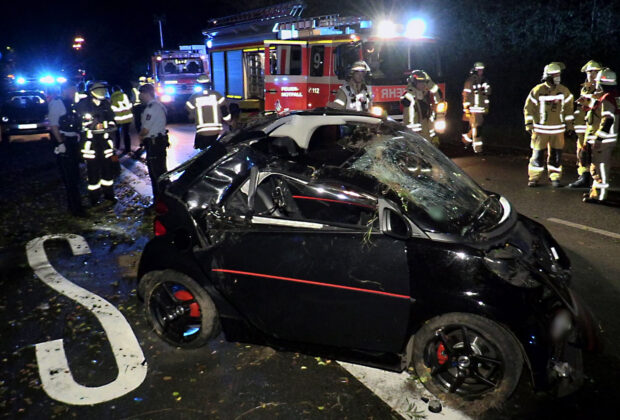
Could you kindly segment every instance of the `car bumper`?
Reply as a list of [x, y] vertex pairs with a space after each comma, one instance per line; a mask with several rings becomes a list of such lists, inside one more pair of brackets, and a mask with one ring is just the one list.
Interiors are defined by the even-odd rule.
[[12, 123], [3, 125], [3, 133], [10, 135], [23, 135], [34, 134], [49, 133], [49, 122], [44, 122], [42, 123]]

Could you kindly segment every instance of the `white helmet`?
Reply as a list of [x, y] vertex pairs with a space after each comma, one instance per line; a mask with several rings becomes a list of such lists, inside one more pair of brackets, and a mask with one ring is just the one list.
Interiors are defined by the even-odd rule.
[[351, 74], [357, 71], [370, 72], [370, 67], [365, 61], [361, 60], [360, 61], [356, 61], [353, 65], [350, 70]]
[[563, 63], [557, 62], [552, 62], [544, 67], [543, 74], [543, 79], [547, 79], [548, 77], [552, 77], [556, 75], [559, 75], [561, 72], [565, 67]]
[[617, 78], [616, 73], [609, 68], [604, 69], [598, 73], [596, 80], [600, 85], [615, 86], [617, 85]]

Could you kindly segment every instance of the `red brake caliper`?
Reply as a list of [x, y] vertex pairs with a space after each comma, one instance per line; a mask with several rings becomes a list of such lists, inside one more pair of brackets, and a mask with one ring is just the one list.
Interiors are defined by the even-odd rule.
[[444, 343], [440, 342], [437, 348], [437, 359], [439, 364], [442, 365], [448, 360], [448, 356], [445, 353], [445, 348]]
[[[181, 301], [185, 301], [194, 300], [194, 298], [192, 294], [186, 290], [179, 290], [174, 293], [174, 296]], [[199, 306], [197, 302], [193, 302], [189, 304], [190, 308], [190, 316], [196, 318], [200, 317], [201, 314]]]

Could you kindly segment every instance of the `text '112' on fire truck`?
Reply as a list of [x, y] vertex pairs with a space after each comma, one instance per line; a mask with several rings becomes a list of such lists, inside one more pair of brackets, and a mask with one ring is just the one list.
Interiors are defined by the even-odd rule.
[[183, 112], [185, 103], [194, 92], [202, 92], [202, 88], [197, 82], [197, 78], [202, 74], [209, 73], [206, 50], [204, 45], [181, 45], [178, 50], [171, 50], [157, 51], [152, 58], [151, 66], [152, 76], [156, 86], [156, 93], [160, 101], [165, 104], [169, 111], [176, 112]]
[[[305, 3], [294, 1], [212, 20], [209, 27], [203, 30], [210, 63], [213, 88], [231, 100], [239, 101], [240, 108], [245, 111], [303, 110], [325, 106], [334, 100], [339, 87], [343, 84], [353, 63], [365, 59], [371, 70], [366, 82], [373, 87], [374, 103], [395, 119], [402, 119], [402, 107], [399, 100], [406, 90], [407, 78], [413, 69], [421, 69], [427, 72], [444, 92], [437, 39], [426, 35], [426, 22], [421, 19], [412, 19], [404, 25], [385, 20], [375, 23], [368, 18], [331, 15], [312, 17], [301, 17]], [[437, 112], [435, 126], [437, 133], [445, 130], [446, 101], [433, 104]]]

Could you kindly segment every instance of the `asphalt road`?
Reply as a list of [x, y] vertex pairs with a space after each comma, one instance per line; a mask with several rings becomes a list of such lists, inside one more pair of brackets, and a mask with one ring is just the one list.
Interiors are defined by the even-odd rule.
[[[385, 395], [386, 383], [400, 378], [376, 375], [370, 370], [348, 370], [334, 361], [257, 346], [226, 342], [222, 335], [202, 349], [189, 351], [172, 348], [160, 341], [144, 322], [141, 305], [135, 297], [135, 270], [140, 251], [148, 239], [152, 215], [143, 211], [150, 199], [135, 192], [138, 188], [125, 181], [115, 189], [120, 201], [114, 206], [103, 205], [89, 210], [89, 219], [74, 220], [64, 217], [62, 192], [49, 146], [43, 142], [17, 142], [0, 152], [0, 172], [3, 182], [0, 212], [4, 217], [0, 247], [0, 415], [7, 417], [42, 418], [81, 418], [92, 416], [115, 418], [325, 418], [440, 418], [427, 410], [413, 381], [404, 380], [401, 389], [406, 396], [398, 401]], [[526, 156], [518, 153], [472, 156], [455, 147], [446, 147], [448, 154], [485, 188], [506, 196], [518, 211], [543, 223], [568, 252], [573, 264], [573, 286], [600, 318], [606, 347], [602, 354], [585, 356], [587, 382], [581, 391], [560, 401], [532, 392], [525, 374], [514, 396], [502, 408], [487, 413], [484, 418], [589, 418], [610, 413], [617, 397], [615, 377], [620, 367], [620, 358], [614, 351], [620, 341], [620, 323], [614, 311], [620, 295], [620, 209], [582, 204], [580, 191], [526, 187]], [[87, 397], [102, 400], [91, 405], [62, 403], [62, 388], [56, 399], [49, 397], [52, 387], [42, 384], [44, 359], [39, 357], [37, 344], [62, 339], [68, 367], [76, 383], [89, 387], [102, 387], [115, 382], [119, 387]], [[135, 335], [143, 359], [126, 366], [139, 372], [146, 365], [144, 380], [138, 384], [119, 383], [119, 368], [134, 349], [117, 350], [112, 334], [101, 326], [118, 309]], [[60, 276], [58, 285], [71, 282], [112, 304], [105, 312], [73, 300], [46, 284], [44, 270], [50, 265]], [[44, 247], [44, 259], [28, 259], [26, 247], [34, 239], [50, 233], [78, 234], [87, 243], [91, 253], [73, 255], [66, 238], [51, 240]], [[193, 129], [187, 125], [170, 126], [173, 147], [169, 152], [169, 169], [193, 154]], [[143, 166], [124, 159], [131, 179], [148, 187]], [[565, 164], [566, 179], [575, 179], [569, 164]], [[47, 372], [51, 378], [62, 371], [53, 369]], [[458, 413], [448, 412], [457, 419]]]

